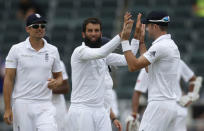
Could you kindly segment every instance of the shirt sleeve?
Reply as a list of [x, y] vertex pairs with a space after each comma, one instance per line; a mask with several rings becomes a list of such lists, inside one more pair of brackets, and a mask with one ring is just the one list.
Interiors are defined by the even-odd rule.
[[183, 78], [185, 82], [187, 82], [194, 76], [194, 72], [184, 63], [185, 62], [181, 60], [180, 63], [181, 72], [180, 70], [181, 75], [182, 79]]
[[17, 68], [18, 61], [17, 56], [18, 56], [17, 53], [15, 46], [12, 46], [9, 52], [7, 58], [6, 56], [5, 68]]
[[65, 65], [61, 60], [60, 62], [62, 69], [62, 74], [63, 80], [67, 80], [68, 78], [67, 72], [65, 66]]
[[151, 63], [153, 63], [159, 59], [160, 59], [165, 56], [166, 56], [167, 51], [165, 51], [166, 49], [160, 44], [156, 44], [156, 43], [150, 47], [148, 51], [144, 53], [144, 57]]
[[134, 90], [137, 91], [139, 91], [143, 93], [146, 93], [148, 88], [148, 81], [149, 83], [148, 76], [148, 72], [147, 74], [144, 68], [140, 71], [140, 72], [137, 79]]
[[60, 58], [59, 53], [57, 48], [56, 51], [54, 53], [55, 57], [54, 55], [54, 62], [52, 70], [52, 72], [61, 72], [62, 70], [62, 68], [60, 64]]
[[137, 54], [139, 47], [139, 40], [133, 39], [131, 41], [131, 46], [132, 52], [135, 56]]
[[116, 66], [127, 66], [127, 62], [124, 55], [118, 54], [116, 53], [112, 53], [110, 54], [106, 57], [106, 61], [107, 65]]
[[[112, 53], [108, 55], [106, 59], [106, 63], [109, 65], [116, 66], [127, 66], [127, 62], [125, 56], [120, 54], [114, 53]], [[131, 44], [131, 48], [134, 55], [136, 55], [139, 47], [139, 40], [133, 39], [132, 38]]]
[[110, 54], [111, 52], [115, 50], [118, 45], [119, 45], [121, 40], [120, 39], [119, 35], [116, 36], [106, 44], [100, 48], [90, 48], [86, 46], [81, 47], [83, 48], [78, 48], [78, 52], [77, 50], [76, 54], [81, 60], [91, 60], [103, 58]]

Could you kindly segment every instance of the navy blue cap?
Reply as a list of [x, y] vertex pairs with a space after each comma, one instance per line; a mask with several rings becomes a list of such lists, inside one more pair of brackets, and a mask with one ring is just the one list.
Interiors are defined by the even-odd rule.
[[168, 23], [170, 23], [170, 18], [166, 12], [164, 11], [154, 11], [150, 12], [146, 18], [141, 21], [143, 24], [147, 24], [151, 23], [163, 26], [168, 26]]
[[33, 14], [29, 16], [28, 17], [26, 21], [26, 26], [30, 26], [31, 25], [39, 22], [46, 23], [48, 22], [39, 14]]

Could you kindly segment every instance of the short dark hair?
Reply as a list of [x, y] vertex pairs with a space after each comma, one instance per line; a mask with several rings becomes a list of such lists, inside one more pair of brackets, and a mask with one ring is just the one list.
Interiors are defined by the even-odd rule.
[[168, 29], [168, 26], [161, 26], [159, 25], [160, 30], [162, 31], [166, 31], [167, 33]]
[[91, 23], [94, 24], [99, 24], [100, 25], [100, 29], [102, 32], [102, 25], [101, 21], [97, 18], [93, 17], [89, 18], [88, 18], [85, 20], [84, 21], [82, 26], [83, 30], [81, 31], [85, 32], [86, 30], [86, 28], [87, 24]]

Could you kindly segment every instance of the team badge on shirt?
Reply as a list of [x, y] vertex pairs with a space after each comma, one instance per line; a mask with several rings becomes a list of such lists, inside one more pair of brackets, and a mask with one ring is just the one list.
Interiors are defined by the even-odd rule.
[[151, 51], [150, 50], [149, 55], [155, 57], [156, 51]]
[[47, 52], [45, 55], [45, 61], [48, 62], [49, 58], [49, 56]]

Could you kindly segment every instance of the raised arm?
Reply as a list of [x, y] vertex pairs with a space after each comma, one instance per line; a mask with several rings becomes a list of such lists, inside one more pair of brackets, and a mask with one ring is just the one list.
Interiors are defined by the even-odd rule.
[[111, 40], [106, 44], [100, 48], [90, 48], [85, 46], [78, 49], [79, 50], [75, 53], [79, 56], [80, 59], [85, 60], [90, 60], [103, 58], [105, 57], [115, 50], [122, 40], [130, 39], [129, 38], [132, 28], [133, 22], [134, 21], [130, 19], [131, 15], [130, 13], [126, 13], [124, 17], [126, 18], [124, 22], [122, 32]]
[[[136, 58], [132, 52], [131, 52], [129, 43], [128, 41], [124, 41], [123, 43], [122, 41], [122, 46], [124, 54], [126, 58], [128, 65], [128, 67], [129, 71], [134, 72], [132, 71], [138, 70], [149, 65], [151, 63], [142, 55], [138, 58]], [[140, 53], [142, 53], [146, 52], [146, 48], [143, 42], [141, 40], [143, 39], [139, 38], [141, 39], [140, 42]], [[141, 14], [139, 14], [137, 18], [137, 22], [136, 26], [138, 24], [139, 26], [138, 22], [139, 24], [141, 20]], [[145, 31], [145, 27], [146, 26], [142, 25], [142, 29], [141, 27], [143, 34]]]

